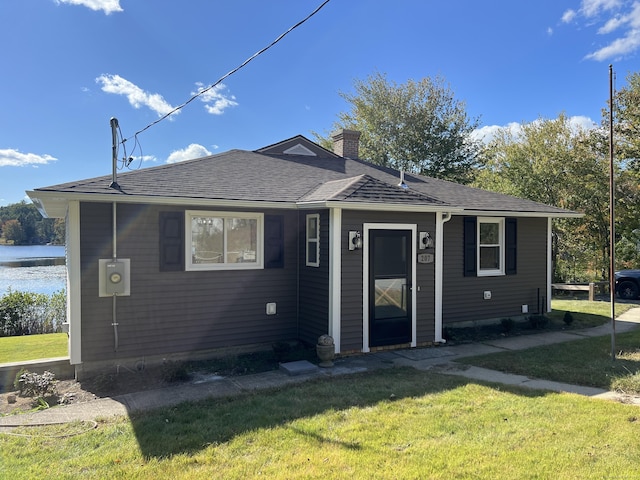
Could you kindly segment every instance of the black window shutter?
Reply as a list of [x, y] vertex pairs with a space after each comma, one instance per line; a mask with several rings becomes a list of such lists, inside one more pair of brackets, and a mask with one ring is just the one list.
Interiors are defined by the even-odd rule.
[[507, 218], [505, 222], [505, 273], [508, 275], [512, 275], [517, 273], [517, 218]]
[[464, 268], [464, 276], [477, 276], [477, 217], [464, 217], [463, 241], [464, 243], [464, 262], [463, 260]]
[[160, 271], [183, 271], [185, 259], [184, 236], [184, 217], [183, 212], [160, 212], [159, 217], [159, 267]]
[[264, 219], [265, 223], [264, 230], [264, 253], [265, 257], [264, 268], [284, 268], [284, 216], [280, 215], [265, 215]]

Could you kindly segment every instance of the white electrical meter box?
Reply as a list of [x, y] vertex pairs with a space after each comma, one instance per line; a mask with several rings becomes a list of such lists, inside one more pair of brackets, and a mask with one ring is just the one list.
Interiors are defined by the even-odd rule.
[[130, 259], [99, 259], [99, 297], [106, 297], [115, 295], [120, 296], [130, 296]]

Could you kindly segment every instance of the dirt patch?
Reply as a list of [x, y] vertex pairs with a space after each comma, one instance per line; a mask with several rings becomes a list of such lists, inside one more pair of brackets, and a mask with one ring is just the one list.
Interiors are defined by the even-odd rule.
[[[317, 363], [315, 349], [301, 344], [286, 349], [282, 352], [277, 350], [251, 353], [197, 362], [171, 362], [161, 366], [137, 371], [122, 369], [117, 372], [100, 374], [81, 382], [73, 380], [56, 380], [56, 395], [46, 399], [47, 404], [51, 407], [92, 401], [96, 399], [155, 389], [192, 382], [194, 378], [204, 375], [217, 375], [226, 377], [251, 374], [279, 369], [280, 361], [310, 360]], [[0, 393], [0, 416], [27, 412], [39, 408], [46, 408], [46, 405], [40, 404], [29, 397], [20, 397], [17, 391]]]
[[56, 383], [57, 395], [44, 399], [46, 404], [37, 401], [33, 398], [20, 396], [18, 391], [7, 392], [0, 394], [0, 415], [4, 415], [24, 413], [36, 409], [46, 408], [47, 404], [51, 407], [62, 404], [68, 404], [92, 401], [98, 398], [94, 393], [83, 389], [81, 385], [74, 380], [63, 380]]

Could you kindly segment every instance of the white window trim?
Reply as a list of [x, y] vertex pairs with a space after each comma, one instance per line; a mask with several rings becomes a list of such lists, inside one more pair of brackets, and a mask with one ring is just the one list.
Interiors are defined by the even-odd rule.
[[[505, 221], [504, 217], [477, 217], [477, 276], [481, 277], [484, 276], [498, 276], [505, 275]], [[499, 224], [499, 244], [495, 244], [500, 248], [499, 256], [500, 268], [496, 269], [480, 269], [481, 259], [480, 255], [481, 251], [481, 246], [492, 246], [490, 245], [481, 245], [480, 238], [480, 227], [482, 223], [486, 224], [488, 223]]]
[[[233, 270], [251, 270], [264, 268], [264, 214], [253, 212], [202, 211], [192, 210], [186, 210], [185, 215], [185, 270], [190, 271]], [[212, 217], [228, 219], [231, 218], [238, 218], [253, 219], [257, 220], [256, 258], [256, 262], [246, 263], [192, 264], [192, 230], [191, 223], [193, 217]]]
[[[306, 246], [305, 254], [306, 262], [306, 266], [316, 267], [320, 266], [320, 214], [307, 214], [305, 220], [306, 242], [305, 246]], [[312, 263], [309, 259], [309, 249], [310, 243], [316, 243], [316, 261]], [[314, 219], [316, 223], [316, 237], [309, 237], [309, 229], [308, 227], [310, 219]]]

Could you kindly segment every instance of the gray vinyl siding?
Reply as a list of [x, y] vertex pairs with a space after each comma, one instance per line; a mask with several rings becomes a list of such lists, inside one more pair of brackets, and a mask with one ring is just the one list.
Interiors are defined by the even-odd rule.
[[[463, 272], [463, 217], [455, 216], [444, 225], [443, 323], [447, 325], [463, 322], [505, 318], [522, 315], [522, 305], [528, 305], [529, 313], [537, 313], [538, 303], [546, 293], [547, 271], [547, 218], [517, 218], [517, 274], [491, 277], [464, 277]], [[491, 291], [491, 300], [484, 300], [483, 295], [485, 291]]]
[[[205, 210], [200, 207], [184, 208], [123, 204], [117, 206], [117, 253], [119, 258], [129, 258], [131, 263], [131, 296], [117, 297], [116, 318], [118, 325], [119, 349], [114, 351], [114, 331], [112, 325], [112, 297], [98, 298], [98, 258], [112, 258], [111, 204], [81, 203], [82, 326], [82, 357], [85, 362], [189, 352], [293, 339], [297, 338], [297, 212], [264, 212], [284, 216], [285, 225], [284, 268], [256, 270], [159, 272], [159, 211], [183, 211], [190, 208]], [[277, 315], [266, 315], [267, 302], [277, 302]]]
[[[329, 210], [311, 211], [299, 211], [299, 266], [299, 339], [315, 346], [318, 336], [329, 333], [329, 216]], [[313, 214], [320, 214], [320, 240], [319, 267], [306, 266], [306, 216]]]
[[[348, 231], [357, 230], [362, 232], [364, 223], [417, 224], [417, 231], [428, 231], [435, 239], [435, 213], [379, 212], [353, 211], [343, 210], [342, 217], [341, 250], [342, 254], [342, 266], [341, 351], [361, 351], [363, 344], [363, 250], [348, 251]], [[420, 264], [416, 262], [416, 284], [413, 289], [419, 287], [416, 294], [417, 343], [434, 341], [435, 329], [434, 263], [426, 264]], [[418, 250], [418, 253], [434, 253], [434, 248], [426, 250]], [[364, 248], [368, 247], [364, 238]]]

